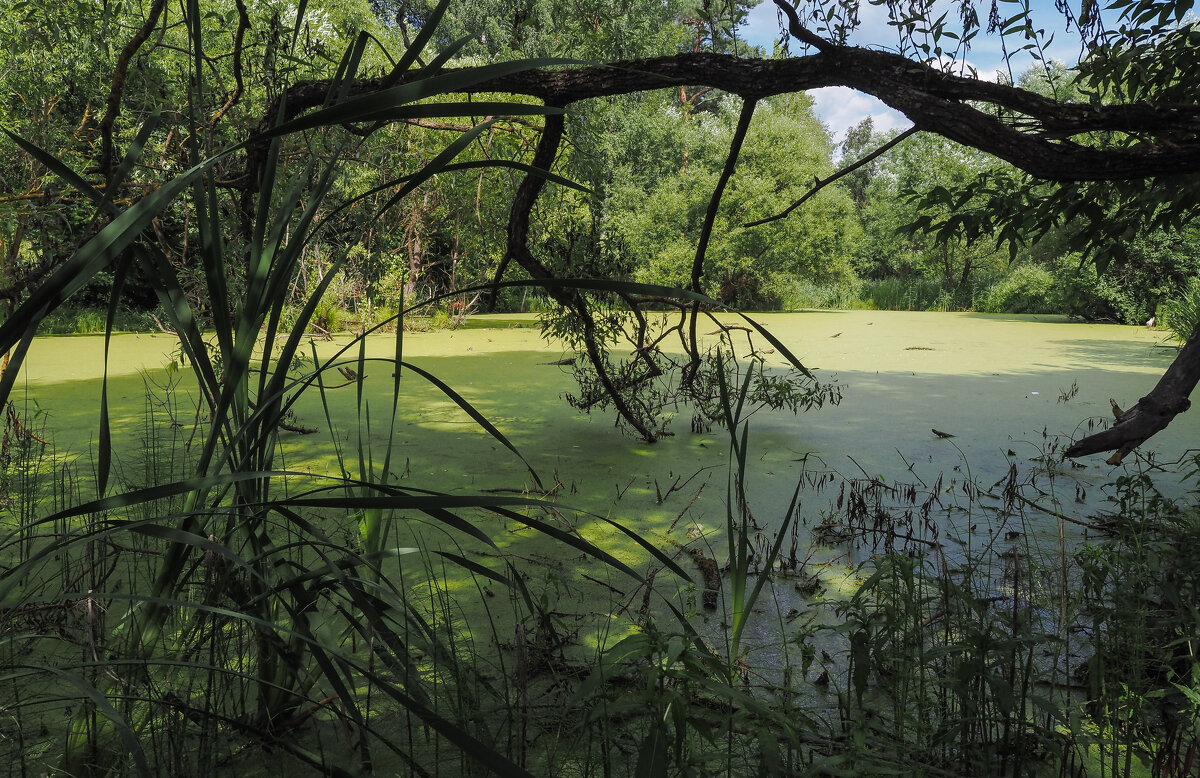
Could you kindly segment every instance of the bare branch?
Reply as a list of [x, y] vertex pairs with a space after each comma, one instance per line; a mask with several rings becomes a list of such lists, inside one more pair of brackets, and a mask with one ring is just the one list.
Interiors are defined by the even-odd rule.
[[[525, 71], [478, 84], [472, 91], [531, 95], [554, 105], [567, 105], [581, 100], [683, 85], [706, 85], [750, 99], [839, 85], [870, 94], [909, 117], [918, 128], [997, 156], [1035, 177], [1051, 181], [1135, 180], [1200, 172], [1200, 105], [1115, 104], [1098, 106], [1060, 103], [1020, 88], [953, 75], [893, 53], [838, 46], [809, 56], [775, 60], [741, 58], [705, 52], [587, 67]], [[330, 85], [325, 80], [295, 84], [286, 95], [288, 119], [322, 103]], [[1084, 133], [1110, 131], [1137, 134], [1140, 140], [1119, 148], [1093, 146], [1061, 138]], [[357, 80], [347, 92], [351, 96], [378, 91], [383, 79]], [[269, 128], [278, 106], [267, 109], [259, 131]], [[979, 103], [994, 107], [990, 113], [975, 106]], [[258, 169], [252, 151], [251, 174]]]
[[797, 208], [828, 185], [851, 173], [876, 159], [909, 137], [920, 131], [915, 126], [909, 128], [878, 148], [873, 152], [852, 164], [838, 171], [826, 179], [815, 178], [813, 187], [779, 214], [742, 225], [747, 229], [785, 218]]
[[99, 126], [101, 137], [101, 151], [97, 167], [100, 173], [107, 178], [111, 173], [113, 153], [113, 130], [119, 111], [129, 67], [133, 57], [149, 37], [165, 7], [165, 0], [155, 0], [143, 25], [126, 44], [119, 55], [111, 79], [111, 85], [106, 104], [106, 110]]
[[[703, 275], [705, 257], [722, 195], [734, 171], [757, 104], [757, 99], [745, 99], [723, 168], [710, 200], [698, 240], [691, 275], [691, 289], [697, 293], [703, 293], [701, 282]], [[689, 336], [689, 348], [690, 360], [683, 379], [685, 385], [690, 384], [699, 371], [700, 365], [699, 344], [697, 334], [697, 323], [700, 306], [700, 302], [693, 302], [690, 311]]]
[[235, 0], [239, 21], [235, 36], [233, 56], [233, 71], [236, 86], [223, 106], [216, 112], [211, 121], [211, 126], [215, 126], [219, 121], [240, 99], [244, 92], [243, 71], [242, 61], [244, 34], [250, 29], [251, 25], [247, 10], [243, 0]]
[[834, 48], [834, 44], [821, 38], [806, 28], [801, 24], [794, 6], [787, 0], [774, 0], [775, 4], [788, 20], [788, 33], [793, 37], [821, 51], [826, 51]]

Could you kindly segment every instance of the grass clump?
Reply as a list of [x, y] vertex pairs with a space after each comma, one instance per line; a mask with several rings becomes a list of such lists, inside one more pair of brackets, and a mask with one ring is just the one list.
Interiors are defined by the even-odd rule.
[[1164, 302], [1160, 308], [1164, 321], [1160, 323], [1168, 327], [1175, 339], [1182, 343], [1187, 341], [1191, 336], [1200, 320], [1200, 278], [1193, 278], [1173, 296]]

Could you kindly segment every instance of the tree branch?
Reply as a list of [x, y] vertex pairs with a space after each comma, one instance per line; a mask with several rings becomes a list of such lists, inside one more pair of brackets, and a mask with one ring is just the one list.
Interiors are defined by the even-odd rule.
[[244, 34], [250, 29], [251, 25], [247, 10], [243, 0], [235, 0], [236, 8], [240, 19], [235, 34], [233, 57], [233, 72], [235, 79], [235, 88], [224, 104], [213, 117], [210, 124], [215, 127], [219, 121], [240, 99], [244, 92], [243, 69], [242, 61]]
[[801, 24], [794, 6], [786, 0], [774, 0], [775, 4], [788, 20], [788, 33], [793, 37], [821, 51], [826, 51], [835, 47], [832, 43], [821, 38], [806, 28]]
[[107, 178], [111, 175], [113, 152], [113, 132], [116, 119], [118, 115], [130, 64], [133, 57], [143, 44], [148, 39], [165, 7], [165, 0], [155, 0], [143, 25], [126, 44], [119, 55], [111, 79], [111, 84], [106, 104], [106, 110], [99, 126], [101, 137], [101, 151], [97, 167], [100, 173]]
[[785, 218], [797, 208], [827, 186], [860, 168], [874, 160], [919, 131], [916, 127], [910, 127], [874, 151], [852, 164], [841, 169], [826, 179], [816, 178], [812, 188], [781, 212], [775, 215], [753, 222], [744, 224], [745, 229], [755, 227]]
[[[691, 290], [699, 294], [703, 293], [701, 284], [706, 253], [723, 193], [734, 171], [757, 104], [756, 98], [745, 99], [723, 168], [710, 200], [698, 240], [691, 275]], [[683, 385], [690, 385], [697, 375], [701, 364], [697, 331], [697, 321], [699, 317], [700, 303], [696, 300], [691, 305], [689, 321], [689, 363], [683, 374]]]
[[1125, 456], [1152, 436], [1168, 426], [1175, 417], [1190, 407], [1189, 396], [1200, 380], [1200, 324], [1198, 324], [1176, 358], [1150, 393], [1140, 399], [1135, 406], [1118, 415], [1115, 424], [1110, 428], [1075, 442], [1064, 452], [1064, 456], [1072, 458], [1108, 451], [1117, 452], [1108, 460], [1110, 464], [1119, 464]]
[[[914, 122], [911, 132], [928, 131], [995, 156], [1036, 178], [1056, 182], [1157, 180], [1161, 184], [1200, 173], [1200, 105], [1135, 103], [1102, 105], [1064, 104], [1016, 87], [953, 75], [893, 53], [807, 41], [819, 50], [817, 54], [773, 61], [707, 53], [695, 53], [587, 67], [524, 71], [476, 84], [471, 91], [528, 95], [560, 107], [582, 100], [684, 85], [704, 85], [738, 95], [749, 103], [769, 96], [829, 86], [846, 86], [876, 97]], [[1163, 428], [1189, 405], [1188, 396], [1200, 380], [1200, 330], [1191, 337], [1158, 385], [1111, 429], [1075, 443], [1065, 454], [1073, 457], [1115, 449], [1114, 462]], [[554, 276], [525, 248], [530, 210], [544, 182], [529, 176], [521, 185], [511, 211], [508, 258], [516, 259], [537, 280]], [[296, 83], [286, 94], [286, 120], [321, 104], [331, 85], [326, 80]], [[534, 164], [549, 169], [561, 137], [561, 117], [548, 124]], [[580, 314], [586, 331], [594, 331], [586, 300], [561, 288], [551, 294]], [[251, 145], [247, 158], [248, 191], [256, 187], [267, 144]], [[379, 91], [386, 85], [383, 79], [354, 81], [345, 94], [352, 96]], [[589, 348], [589, 355], [606, 389], [612, 388], [598, 353]], [[258, 131], [267, 129], [278, 112], [278, 103], [268, 108]], [[1095, 132], [1099, 138], [1092, 146], [1069, 138]], [[634, 420], [615, 392], [610, 391], [623, 417]], [[1112, 132], [1127, 136], [1121, 145], [1109, 145]], [[648, 432], [634, 423], [640, 434], [650, 440]]]
[[[1060, 103], [1019, 88], [949, 74], [897, 54], [852, 47], [834, 47], [809, 56], [774, 60], [743, 58], [707, 53], [694, 53], [586, 67], [525, 71], [478, 84], [472, 91], [529, 95], [554, 105], [565, 105], [582, 100], [684, 85], [707, 85], [751, 100], [827, 86], [846, 86], [877, 97], [912, 120], [916, 127], [994, 155], [1036, 177], [1051, 181], [1135, 180], [1200, 172], [1200, 105], [1132, 103], [1097, 106]], [[330, 85], [327, 81], [300, 82], [287, 90], [287, 119], [322, 103]], [[1087, 145], [1062, 138], [1090, 132], [1136, 133], [1140, 139], [1120, 148]], [[349, 97], [380, 90], [383, 79], [364, 79], [349, 86]], [[268, 108], [258, 131], [267, 129], [276, 115], [277, 104]], [[991, 114], [973, 105], [993, 105]], [[258, 163], [250, 159], [251, 172], [256, 172]]]
[[[597, 377], [617, 411], [644, 440], [654, 443], [656, 436], [642, 422], [630, 407], [609, 374], [597, 337], [597, 326], [586, 298], [576, 290], [561, 286], [547, 286], [546, 290], [556, 302], [574, 312], [582, 322], [585, 351], [596, 372]], [[510, 259], [521, 265], [535, 280], [544, 281], [556, 280], [555, 275], [533, 256], [528, 247], [528, 237], [532, 208], [545, 183], [543, 176], [530, 173], [521, 182], [513, 199], [509, 220], [507, 250], [494, 281], [499, 282]], [[545, 126], [532, 162], [533, 167], [549, 171], [553, 165], [564, 133], [565, 123], [563, 115], [547, 115]]]

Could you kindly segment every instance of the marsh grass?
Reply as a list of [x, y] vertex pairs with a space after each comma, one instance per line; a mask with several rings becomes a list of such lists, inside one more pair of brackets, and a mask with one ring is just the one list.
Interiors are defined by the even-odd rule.
[[[1128, 483], [1117, 513], [1142, 519], [1092, 546], [1082, 594], [1075, 591], [1076, 558], [1063, 550], [989, 542], [947, 551], [942, 521], [992, 522], [994, 539], [1025, 503], [963, 484], [964, 506], [944, 505], [944, 488], [821, 475], [822, 486], [841, 490], [822, 523], [833, 560], [816, 564], [794, 543], [801, 486], [785, 515], [760, 525], [746, 486], [753, 381], [771, 376], [714, 362], [712, 402], [730, 438], [724, 536], [703, 541], [719, 587], [712, 620], [695, 608], [697, 583], [678, 548], [602, 514], [586, 515], [637, 548], [636, 566], [580, 536], [574, 518], [530, 468], [528, 495], [463, 494], [411, 486], [394, 474], [401, 380], [427, 381], [509, 455], [525, 461], [510, 440], [456, 390], [404, 358], [404, 318], [434, 309], [399, 305], [390, 360], [367, 361], [361, 335], [330, 357], [308, 348], [309, 334], [346, 256], [335, 253], [298, 307], [287, 298], [307, 249], [338, 224], [331, 182], [359, 138], [342, 125], [441, 116], [456, 104], [423, 99], [470, 89], [475, 82], [555, 61], [509, 63], [434, 76], [445, 56], [402, 84], [447, 4], [434, 9], [380, 93], [341, 99], [370, 41], [364, 37], [345, 54], [325, 106], [258, 137], [266, 164], [243, 235], [209, 173], [241, 147], [211, 155], [205, 146], [199, 2], [185, 3], [194, 52], [191, 168], [123, 210], [43, 150], [14, 140], [97, 205], [97, 231], [0, 329], [0, 349], [13, 351], [0, 383], [0, 400], [9, 410], [3, 473], [9, 488], [0, 574], [5, 746], [21, 758], [3, 763], [10, 774], [119, 775], [371, 774], [518, 775], [1081, 774], [1091, 748], [1101, 755], [1101, 775], [1127, 775], [1143, 753], [1163, 776], [1183, 775], [1196, 764], [1195, 561], [1154, 527], [1188, 533], [1194, 507], [1173, 512], [1142, 480]], [[72, 463], [58, 460], [35, 419], [7, 403], [38, 326], [101, 271], [114, 273], [105, 331], [114, 329], [121, 286], [139, 264], [179, 339], [182, 370], [149, 390], [140, 448], [131, 456], [113, 443], [104, 380], [94, 457]], [[288, 469], [286, 419], [304, 394], [321, 400], [339, 472], [329, 477]], [[193, 216], [204, 278], [183, 279], [146, 230], [160, 213], [183, 203]], [[606, 593], [580, 609], [569, 602], [585, 586], [566, 565], [529, 561], [507, 540], [520, 532], [545, 537]], [[489, 126], [466, 131], [433, 160], [386, 183], [394, 202], [442, 171]], [[1082, 624], [1094, 656], [1085, 693], [1063, 679]], [[809, 582], [838, 566], [860, 583], [849, 596], [820, 598]], [[367, 369], [393, 375], [391, 404], [372, 409], [362, 388]], [[324, 157], [283, 154], [285, 142], [299, 132], [323, 133]], [[356, 392], [355, 418], [335, 418], [326, 401], [333, 390]], [[156, 128], [151, 120], [130, 148], [118, 178], [127, 174]], [[187, 289], [200, 282], [213, 312], [208, 333]], [[592, 281], [578, 287], [610, 294], [665, 291]], [[594, 645], [579, 640], [587, 619], [600, 623]], [[515, 103], [504, 109], [526, 116], [555, 110]], [[802, 588], [800, 601], [783, 596], [790, 583]]]
[[1200, 279], [1193, 278], [1173, 296], [1164, 302], [1161, 307], [1163, 322], [1170, 330], [1173, 336], [1180, 342], [1185, 342], [1200, 321]]
[[[1092, 538], [1076, 549], [1034, 541], [1018, 493], [1044, 502], [1057, 477], [1045, 462], [987, 489], [810, 471], [781, 523], [760, 527], [744, 479], [752, 451], [744, 376], [720, 392], [730, 455], [724, 533], [684, 539], [671, 554], [651, 554], [656, 538], [642, 537], [652, 574], [618, 574], [599, 608], [593, 576], [609, 564], [597, 548], [588, 564], [537, 561], [516, 549], [504, 554], [478, 535], [532, 528], [586, 553], [566, 507], [543, 502], [432, 514], [379, 505], [364, 484], [380, 478], [381, 459], [369, 450], [371, 411], [363, 401], [357, 419], [325, 419], [342, 442], [337, 465], [354, 478], [330, 482], [347, 506], [312, 506], [302, 521], [281, 515], [259, 530], [293, 551], [289, 581], [319, 581], [324, 588], [307, 613], [280, 614], [269, 635], [307, 639], [311, 659], [290, 648], [295, 703], [273, 714], [262, 709], [258, 683], [263, 627], [253, 619], [253, 566], [214, 540], [188, 540], [201, 551], [175, 597], [176, 609], [148, 657], [122, 657], [121, 612], [154, 577], [175, 539], [166, 520], [190, 510], [184, 493], [43, 519], [47, 512], [82, 503], [92, 479], [53, 459], [22, 422], [10, 421], [9, 483], [21, 483], [26, 517], [3, 552], [23, 576], [21, 606], [4, 608], [8, 723], [0, 729], [28, 772], [55, 768], [68, 721], [79, 727], [80, 689], [101, 690], [114, 672], [123, 684], [87, 706], [87, 745], [120, 773], [137, 770], [132, 757], [111, 752], [104, 716], [150, 724], [133, 732], [151, 773], [182, 775], [278, 774], [279, 769], [469, 776], [498, 763], [512, 775], [803, 775], [807, 774], [1185, 776], [1196, 767], [1200, 671], [1195, 659], [1200, 567], [1187, 551], [1200, 538], [1195, 510], [1162, 498], [1146, 471], [1118, 481]], [[134, 456], [114, 459], [114, 490], [176, 481], [194, 470], [192, 423], [206, 429], [175, 377], [146, 384], [146, 411]], [[692, 544], [720, 566], [716, 619], [699, 608], [699, 579], [682, 570]], [[825, 547], [795, 549], [801, 498], [810, 503], [823, 493], [830, 497], [815, 532]], [[310, 481], [281, 482], [281, 500], [312, 492]], [[584, 644], [580, 633], [604, 622], [610, 637]], [[142, 531], [112, 532], [116, 518]], [[346, 676], [340, 691], [323, 674]], [[836, 576], [857, 582], [837, 593]]]
[[[400, 83], [437, 26], [443, 2], [395, 65], [389, 88], [375, 95], [340, 100], [342, 84], [353, 79], [370, 38], [363, 36], [345, 54], [325, 107], [262, 133], [250, 146], [266, 160], [243, 234], [210, 176], [215, 166], [248, 144], [211, 155], [206, 147], [200, 5], [193, 1], [184, 8], [195, 65], [191, 86], [190, 169], [123, 210], [50, 155], [18, 137], [13, 140], [96, 203], [98, 230], [0, 328], [0, 347], [13, 354], [0, 382], [0, 401], [6, 403], [39, 324], [101, 271], [114, 274], [105, 330], [113, 331], [122, 286], [137, 263], [160, 300], [200, 400], [186, 445], [171, 435], [149, 441], [136, 463], [116, 462], [103, 381], [93, 478], [69, 481], [65, 468], [50, 511], [19, 517], [14, 532], [23, 554], [0, 574], [0, 599], [6, 619], [46, 606], [85, 615], [84, 639], [73, 629], [8, 631], [12, 679], [23, 686], [21, 715], [68, 722], [65, 733], [46, 734], [39, 744], [42, 768], [68, 774], [175, 773], [186, 763], [202, 774], [236, 767], [242, 744], [254, 743], [321, 770], [341, 760], [369, 770], [380, 752], [420, 770], [430, 751], [524, 775], [509, 749], [497, 748], [491, 719], [481, 719], [477, 690], [487, 687], [452, 615], [435, 596], [427, 607], [413, 599], [421, 570], [438, 574], [425, 588], [434, 593], [450, 567], [474, 581], [519, 591], [518, 602], [536, 612], [536, 603], [510, 569], [475, 562], [462, 549], [497, 548], [485, 529], [489, 521], [518, 521], [636, 579], [637, 573], [597, 548], [533, 515], [546, 507], [528, 497], [460, 496], [400, 487], [391, 478], [389, 438], [378, 459], [359, 440], [338, 477], [323, 478], [282, 468], [279, 433], [298, 397], [346, 381], [358, 387], [360, 420], [369, 427], [369, 411], [361, 401], [365, 360], [350, 347], [323, 361], [298, 358], [346, 252], [333, 256], [286, 329], [281, 329], [289, 290], [308, 248], [338, 221], [339, 203], [326, 204], [344, 152], [362, 141], [338, 128], [349, 123], [473, 112], [466, 104], [416, 105], [427, 96], [467, 91], [477, 80], [555, 63], [553, 59], [501, 64], [468, 76], [438, 73], [453, 47], [408, 83]], [[193, 304], [192, 285], [144, 232], [160, 213], [183, 202], [196, 221], [193, 247], [203, 269], [204, 316]], [[380, 420], [394, 430], [402, 369], [432, 383], [498, 441], [519, 457], [511, 443], [452, 389], [403, 361], [403, 326], [395, 329], [393, 401]], [[393, 204], [451, 163], [491, 122], [458, 136], [438, 157], [388, 183]], [[287, 136], [303, 131], [326, 132], [326, 153], [286, 165], [280, 152]], [[379, 732], [369, 714], [381, 700], [410, 719], [409, 740]], [[350, 743], [351, 761], [326, 758], [326, 739], [296, 738], [299, 730], [323, 721], [330, 738]], [[120, 165], [118, 179], [129, 172], [157, 123], [151, 118]], [[441, 536], [432, 546], [422, 533], [391, 533], [395, 521]], [[544, 114], [557, 109], [513, 103], [509, 114]], [[177, 416], [167, 403], [150, 412]], [[358, 533], [340, 533], [348, 518]]]

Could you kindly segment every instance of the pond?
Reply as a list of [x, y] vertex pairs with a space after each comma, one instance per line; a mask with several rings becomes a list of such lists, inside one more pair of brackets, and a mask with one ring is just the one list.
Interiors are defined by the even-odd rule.
[[[1067, 442], [1110, 420], [1109, 397], [1128, 407], [1153, 386], [1175, 355], [1162, 333], [1131, 327], [1080, 324], [1053, 317], [858, 311], [769, 314], [756, 317], [823, 379], [843, 386], [841, 404], [798, 415], [763, 411], [752, 418], [746, 476], [755, 548], [768, 544], [801, 483], [793, 542], [780, 552], [793, 567], [769, 581], [739, 652], [765, 683], [779, 686], [796, 633], [822, 656], [846, 656], [844, 633], [813, 626], [831, 623], [834, 609], [819, 610], [807, 575], [819, 578], [827, 600], [845, 601], [863, 562], [896, 541], [937, 546], [942, 561], [987, 557], [1002, 566], [1006, 546], [1060, 558], [1090, 531], [1075, 522], [1105, 508], [1105, 483], [1148, 465], [1132, 457], [1116, 468], [1095, 457], [1075, 465], [1059, 458]], [[683, 410], [670, 437], [651, 445], [622, 435], [610, 414], [580, 415], [561, 399], [574, 388], [560, 348], [542, 339], [533, 316], [476, 316], [460, 329], [404, 334], [404, 358], [452, 387], [510, 440], [525, 462], [482, 429], [451, 399], [412, 370], [403, 373], [395, 417], [391, 471], [398, 484], [447, 492], [521, 495], [532, 490], [537, 472], [554, 520], [646, 574], [659, 566], [649, 551], [604, 519], [613, 519], [686, 569], [703, 557], [725, 563], [730, 457], [726, 431], [692, 432]], [[486, 531], [571, 638], [575, 657], [595, 660], [597, 650], [637, 631], [638, 603], [650, 600], [630, 580], [516, 521], [494, 521]], [[185, 447], [198, 414], [183, 371], [173, 370], [175, 341], [164, 335], [121, 335], [109, 343], [109, 386], [117, 475], [126, 488], [149, 483], [148, 461], [163, 456], [162, 444]], [[368, 360], [360, 398], [354, 383], [328, 385], [297, 404], [297, 424], [320, 429], [314, 434], [282, 433], [281, 468], [320, 474], [355, 473], [360, 452], [378, 467], [393, 419], [391, 365]], [[36, 432], [90, 473], [104, 358], [103, 338], [46, 338], [35, 343], [13, 395]], [[437, 584], [458, 599], [434, 621], [456, 640], [491, 629], [500, 655], [510, 650], [514, 627], [495, 614], [507, 603], [479, 581], [440, 579]], [[729, 638], [729, 609], [701, 610], [695, 591], [675, 598], [697, 631], [716, 646]], [[1150, 445], [1158, 463], [1180, 460], [1196, 438], [1197, 420], [1185, 413]], [[970, 597], [1031, 607], [1035, 623], [1054, 615], [999, 573]], [[1069, 672], [1088, 656], [1087, 641], [1078, 638], [1038, 670]], [[803, 698], [808, 709], [838, 718], [837, 701], [814, 680]], [[426, 548], [447, 534], [414, 522], [396, 542]], [[491, 565], [498, 553], [451, 539], [444, 548]], [[1023, 484], [1031, 502], [1000, 510], [1005, 480]], [[395, 338], [378, 335], [365, 344], [366, 359], [391, 357]], [[824, 668], [836, 686], [847, 686], [846, 664], [829, 659]], [[904, 525], [893, 518], [922, 504], [932, 507], [924, 519]], [[850, 516], [855, 497], [889, 524], [870, 528], [872, 515]], [[657, 582], [667, 601], [683, 588], [664, 574]], [[1174, 495], [1188, 487], [1167, 474], [1161, 486]], [[314, 343], [324, 358], [349, 341]], [[442, 594], [430, 586], [427, 606], [436, 611]], [[340, 528], [353, 537], [358, 525]]]
[[[1057, 317], [855, 311], [758, 315], [822, 380], [843, 386], [843, 402], [804, 414], [763, 411], [751, 420], [748, 492], [754, 519], [767, 533], [781, 521], [799, 479], [828, 486], [802, 493], [801, 534], [823, 524], [838, 524], [835, 483], [847, 480], [916, 486], [923, 500], [935, 495], [939, 527], [964, 544], [974, 529], [983, 541], [1015, 529], [978, 521], [971, 511], [972, 484], [988, 492], [1015, 467], [1021, 480], [1036, 479], [1044, 508], [1080, 518], [1105, 507], [1104, 485], [1136, 462], [1113, 468], [1095, 456], [1073, 465], [1056, 455], [1070, 440], [1111, 419], [1109, 397], [1127, 408], [1150, 389], [1175, 355], [1160, 332], [1129, 326], [1081, 324]], [[575, 387], [558, 348], [541, 337], [533, 315], [476, 316], [460, 329], [405, 334], [404, 357], [449, 384], [506, 435], [562, 507], [583, 510], [574, 529], [630, 562], [645, 561], [642, 551], [609, 525], [586, 518], [589, 514], [611, 517], [643, 535], [723, 543], [729, 457], [727, 434], [719, 428], [699, 435], [690, 431], [686, 411], [673, 423], [674, 435], [650, 445], [617, 431], [612, 414], [581, 415], [561, 398]], [[518, 493], [535, 485], [527, 467], [439, 390], [411, 371], [403, 376], [392, 455], [393, 476], [409, 485], [450, 492]], [[39, 410], [57, 450], [88, 458], [95, 435], [104, 350], [101, 337], [69, 337], [37, 341], [15, 395]], [[321, 429], [314, 435], [283, 432], [286, 468], [318, 473], [356, 472], [359, 428], [374, 463], [382, 462], [393, 380], [387, 363], [367, 362], [361, 417], [354, 386], [335, 385], [324, 392], [335, 432], [331, 435], [320, 396], [315, 390], [297, 405], [298, 423]], [[118, 470], [136, 485], [144, 454], [147, 386], [167, 384], [176, 344], [166, 335], [124, 335], [113, 338], [109, 356], [110, 399]], [[1197, 418], [1184, 413], [1149, 446], [1161, 462], [1177, 461], [1196, 439]], [[1062, 530], [1076, 538], [1083, 530], [1031, 509], [1017, 530], [1036, 542], [1057, 543]], [[180, 388], [175, 421], [185, 428], [195, 422], [194, 400]], [[395, 345], [392, 335], [369, 339], [366, 357], [389, 357]], [[315, 343], [323, 358], [349, 341]], [[1169, 479], [1160, 485], [1169, 495], [1183, 488]]]
[[[1163, 333], [1136, 327], [1082, 324], [1055, 317], [861, 311], [758, 315], [821, 379], [844, 387], [842, 404], [807, 413], [761, 412], [751, 425], [755, 488], [750, 491], [765, 517], [785, 506], [800, 472], [825, 469], [852, 476], [961, 480], [969, 476], [986, 485], [1004, 476], [1013, 461], [1024, 467], [1110, 419], [1109, 397], [1127, 408], [1150, 389], [1175, 356]], [[611, 414], [580, 415], [561, 396], [575, 386], [565, 368], [551, 364], [564, 354], [541, 338], [531, 315], [477, 316], [461, 329], [405, 334], [404, 357], [446, 382], [495, 423], [547, 484], [558, 478], [581, 506], [600, 511], [617, 497], [652, 496], [701, 473], [669, 499], [677, 501], [727, 462], [727, 438], [722, 430], [693, 434], [686, 413], [672, 425], [675, 435], [651, 445], [620, 434]], [[531, 482], [525, 467], [436, 388], [411, 372], [403, 378], [393, 463], [411, 482], [449, 490], [519, 488]], [[95, 438], [104, 349], [98, 336], [39, 339], [25, 366], [14, 396], [43, 412], [57, 450], [84, 455]], [[117, 455], [131, 456], [141, 446], [147, 381], [164, 384], [176, 344], [168, 335], [115, 336], [109, 352], [110, 399]], [[290, 468], [337, 472], [320, 398], [313, 392], [298, 406], [299, 422], [323, 430], [309, 437], [286, 432]], [[367, 369], [363, 397], [371, 413], [371, 438], [382, 446], [392, 390], [390, 368]], [[1196, 438], [1197, 420], [1187, 413], [1151, 442], [1160, 462], [1178, 459]], [[356, 430], [356, 389], [346, 385], [326, 391], [332, 417], [343, 442]], [[1092, 456], [1081, 469], [1059, 463], [1058, 469], [1097, 486], [1119, 470]], [[386, 334], [368, 341], [367, 357], [389, 357], [394, 341]], [[346, 341], [316, 344], [323, 357]]]

